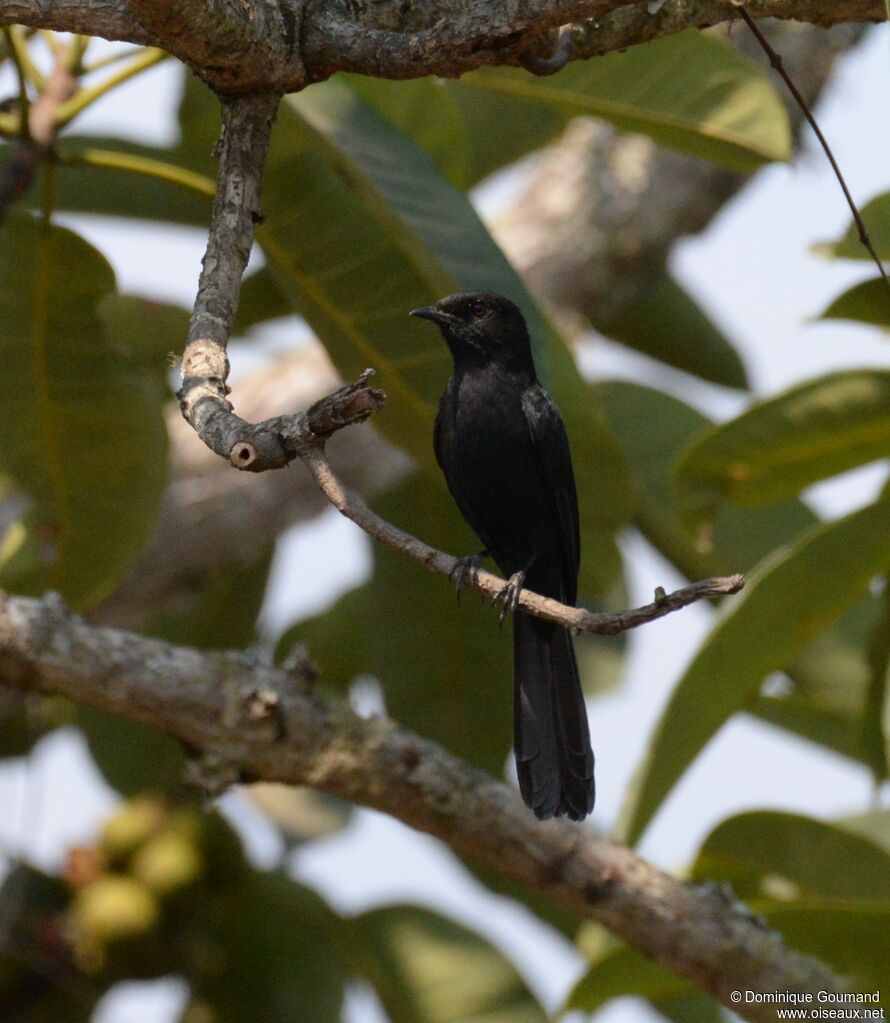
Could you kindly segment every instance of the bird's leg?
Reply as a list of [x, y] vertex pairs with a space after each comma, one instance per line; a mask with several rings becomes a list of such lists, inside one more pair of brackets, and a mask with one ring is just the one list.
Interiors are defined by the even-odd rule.
[[525, 582], [526, 574], [538, 557], [534, 554], [525, 566], [512, 574], [506, 584], [497, 596], [494, 602], [503, 604], [499, 615], [499, 625], [502, 625], [507, 614], [515, 612], [523, 586]]
[[480, 552], [458, 559], [449, 573], [449, 580], [453, 581], [455, 585], [458, 603], [460, 603], [461, 590], [465, 579], [469, 574], [470, 581], [475, 582], [480, 564], [491, 552], [486, 549]]

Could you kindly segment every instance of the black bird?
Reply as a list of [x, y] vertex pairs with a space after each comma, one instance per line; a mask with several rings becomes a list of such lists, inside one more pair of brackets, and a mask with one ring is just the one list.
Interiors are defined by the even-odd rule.
[[[526, 322], [516, 304], [492, 292], [448, 295], [433, 306], [413, 310], [411, 314], [437, 323], [453, 356], [454, 372], [440, 400], [434, 435], [435, 453], [449, 488], [462, 513], [486, 548], [479, 554], [460, 561], [458, 587], [466, 571], [474, 571], [482, 557], [491, 556], [509, 581], [502, 595], [505, 607], [514, 610], [522, 586], [570, 605], [575, 605], [580, 554], [577, 497], [567, 433], [558, 409], [537, 379]], [[563, 627], [517, 611], [514, 618], [514, 744], [521, 797], [540, 820], [563, 815], [579, 821], [593, 810], [595, 790], [588, 724], [571, 636]]]

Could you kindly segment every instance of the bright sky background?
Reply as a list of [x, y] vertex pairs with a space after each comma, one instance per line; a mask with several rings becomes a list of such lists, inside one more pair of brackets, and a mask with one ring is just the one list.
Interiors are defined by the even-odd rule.
[[[674, 271], [738, 344], [758, 392], [765, 393], [840, 367], [888, 365], [887, 339], [874, 329], [845, 324], [806, 323], [850, 283], [874, 275], [867, 264], [830, 264], [809, 253], [812, 243], [837, 236], [848, 224], [849, 214], [825, 160], [810, 142], [796, 167], [771, 166], [698, 237], [677, 245]], [[318, 887], [337, 908], [350, 912], [393, 899], [422, 901], [467, 921], [508, 951], [548, 1007], [556, 1006], [584, 965], [572, 946], [537, 923], [528, 913], [483, 891], [439, 844], [373, 812], [360, 811], [349, 831], [295, 855], [294, 873]], [[873, 796], [866, 772], [841, 758], [747, 718], [737, 718], [724, 728], [684, 778], [644, 838], [640, 851], [665, 867], [682, 867], [717, 820], [744, 809], [769, 807], [795, 810], [825, 818], [866, 810]], [[621, 690], [589, 702], [598, 773], [598, 802], [592, 824], [607, 831], [615, 819], [623, 793], [671, 688], [707, 630], [711, 613], [700, 605], [634, 632]], [[21, 849], [38, 864], [55, 868], [71, 844], [90, 841], [114, 800], [71, 731], [44, 739], [26, 765], [0, 767], [0, 840], [4, 849]], [[887, 129], [886, 98], [890, 91], [890, 33], [882, 27], [843, 63], [829, 95], [816, 112], [860, 205], [890, 187], [890, 133]], [[292, 531], [281, 544], [264, 613], [265, 626], [272, 630], [332, 601], [368, 571], [368, 540], [332, 510], [310, 527]], [[190, 305], [203, 249], [202, 232], [124, 224], [101, 218], [64, 217], [113, 261], [122, 288]], [[167, 64], [115, 93], [81, 120], [78, 131], [118, 132], [143, 141], [168, 142], [176, 96], [176, 69]], [[739, 398], [705, 384], [690, 391], [689, 379], [613, 345], [601, 344], [583, 363], [596, 376], [623, 376], [667, 388], [681, 387], [684, 397], [723, 419], [739, 408]], [[167, 1023], [176, 1016], [182, 992], [174, 983], [129, 985], [104, 1001], [99, 1023]], [[655, 587], [681, 585], [674, 571], [638, 537], [625, 538], [632, 604], [648, 601]], [[825, 514], [837, 515], [870, 499], [885, 472], [868, 467], [811, 490], [812, 504]], [[236, 793], [223, 800], [259, 862], [272, 863], [280, 851], [276, 833]], [[377, 1023], [380, 1017], [369, 994], [359, 992], [350, 998], [349, 1023]], [[597, 1017], [607, 1023], [636, 1023], [653, 1017], [644, 1007], [624, 1003]], [[299, 334], [290, 320], [266, 331], [270, 349], [285, 347]], [[483, 212], [504, 201], [507, 185], [486, 188], [481, 198]]]

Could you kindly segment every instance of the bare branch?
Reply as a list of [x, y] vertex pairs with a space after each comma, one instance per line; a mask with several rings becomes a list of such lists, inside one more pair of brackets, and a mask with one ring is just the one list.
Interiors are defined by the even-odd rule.
[[[560, 624], [577, 632], [613, 635], [634, 628], [662, 617], [702, 599], [737, 593], [744, 587], [745, 581], [741, 574], [705, 580], [682, 588], [669, 595], [659, 591], [654, 602], [639, 608], [617, 612], [594, 613], [582, 608], [571, 607], [523, 588], [519, 596], [518, 607], [531, 614]], [[457, 559], [434, 548], [376, 515], [358, 495], [349, 492], [336, 477], [320, 443], [309, 443], [301, 452], [301, 456], [319, 487], [331, 503], [345, 516], [354, 522], [376, 540], [411, 558], [429, 570], [449, 577], [453, 576], [460, 564]], [[494, 600], [500, 597], [506, 581], [493, 574], [480, 569], [466, 574], [465, 585]]]
[[[343, 70], [396, 79], [438, 75], [452, 77], [485, 65], [517, 65], [545, 32], [574, 21], [574, 58], [590, 57], [694, 27], [705, 27], [736, 19], [737, 11], [731, 0], [667, 0], [652, 14], [648, 0], [541, 0], [481, 0], [468, 6], [463, 0], [437, 0], [425, 4], [385, 0], [351, 0], [348, 17], [330, 0], [219, 0], [208, 14], [207, 5], [159, 0], [81, 0], [0, 0], [0, 24], [21, 24], [89, 34], [168, 48], [222, 92], [270, 91], [284, 94]], [[753, 17], [803, 20], [824, 26], [853, 21], [877, 21], [886, 18], [882, 0], [755, 0], [747, 6]]]
[[[257, 470], [285, 465], [287, 460], [279, 435], [262, 424], [253, 427], [235, 415], [227, 398], [229, 366], [226, 349], [238, 304], [241, 278], [248, 261], [256, 223], [260, 220], [260, 190], [268, 144], [278, 97], [271, 94], [257, 94], [224, 99], [216, 193], [207, 246], [189, 329], [189, 340], [182, 359], [183, 384], [179, 396], [182, 414], [209, 448], [229, 459], [237, 446], [240, 458], [237, 466]], [[253, 456], [248, 460], [243, 456], [249, 447]]]
[[0, 679], [25, 690], [64, 694], [80, 703], [159, 727], [243, 778], [309, 785], [383, 812], [441, 839], [452, 849], [541, 894], [578, 915], [598, 920], [615, 934], [749, 1020], [774, 1023], [772, 1005], [734, 1005], [731, 993], [740, 990], [815, 992], [841, 990], [841, 983], [821, 963], [786, 948], [780, 937], [718, 885], [685, 885], [618, 844], [567, 821], [537, 822], [522, 805], [515, 792], [431, 743], [382, 719], [360, 719], [346, 706], [308, 689], [301, 674], [257, 664], [239, 653], [202, 653], [116, 630], [92, 628], [63, 608], [57, 598], [11, 598], [0, 595]]
[[0, 0], [0, 24], [20, 24], [36, 28], [43, 28], [102, 37], [109, 40], [124, 41], [155, 46], [160, 44], [159, 39], [139, 24], [126, 0]]

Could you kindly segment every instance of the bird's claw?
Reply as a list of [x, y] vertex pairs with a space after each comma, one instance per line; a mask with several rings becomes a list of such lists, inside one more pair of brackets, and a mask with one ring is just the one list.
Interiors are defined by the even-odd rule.
[[468, 575], [472, 584], [477, 583], [478, 571], [485, 554], [484, 552], [458, 559], [448, 575], [449, 580], [454, 582], [458, 603], [460, 603], [461, 590]]
[[499, 625], [502, 625], [507, 614], [515, 611], [518, 605], [520, 596], [525, 580], [525, 571], [516, 571], [510, 578], [495, 599], [495, 603], [501, 603], [501, 610], [499, 616]]

